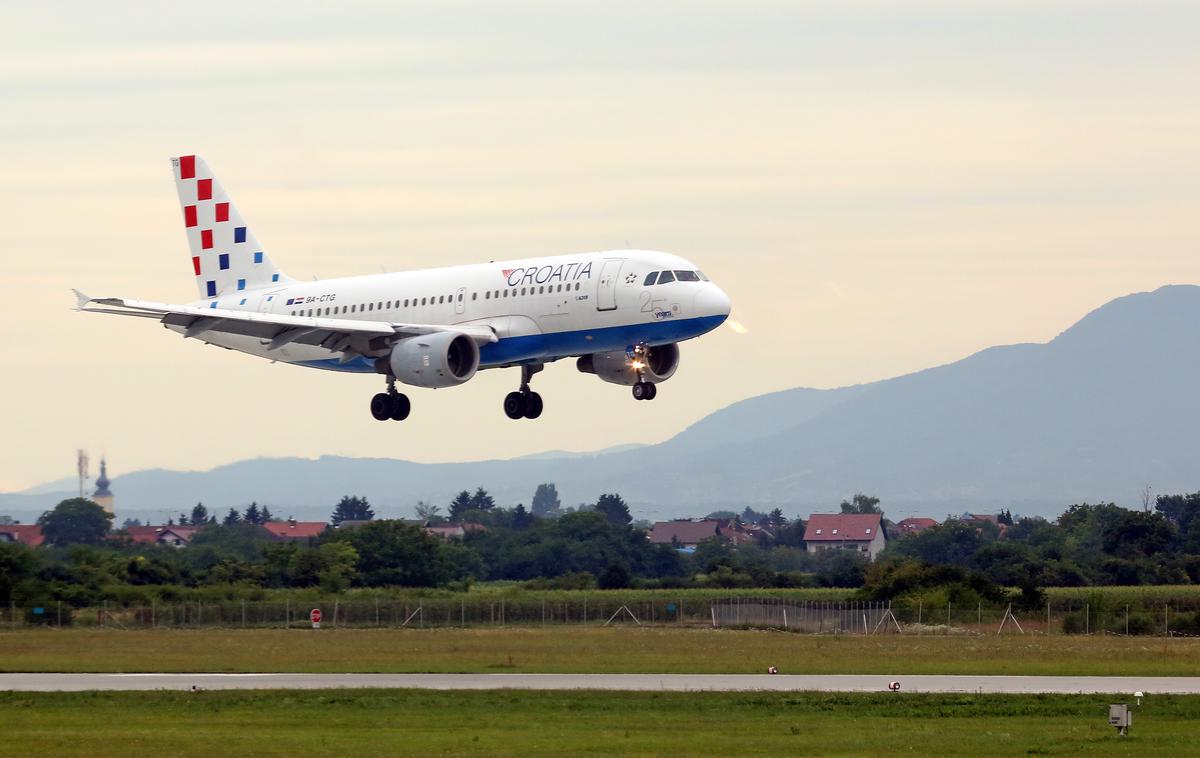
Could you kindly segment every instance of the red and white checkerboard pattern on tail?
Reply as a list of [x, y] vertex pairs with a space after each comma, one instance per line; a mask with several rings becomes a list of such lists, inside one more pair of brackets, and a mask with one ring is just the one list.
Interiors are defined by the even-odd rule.
[[268, 257], [245, 220], [202, 158], [192, 155], [172, 159], [176, 185], [182, 207], [184, 224], [190, 250], [192, 271], [202, 298], [228, 297], [239, 292], [268, 287], [291, 281]]

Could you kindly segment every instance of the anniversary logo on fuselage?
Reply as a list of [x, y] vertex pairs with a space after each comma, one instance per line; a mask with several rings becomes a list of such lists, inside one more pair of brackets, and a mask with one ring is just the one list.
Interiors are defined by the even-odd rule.
[[501, 271], [507, 282], [508, 286], [574, 281], [591, 277], [592, 263], [590, 262], [562, 264], [555, 266], [549, 265], [507, 269]]

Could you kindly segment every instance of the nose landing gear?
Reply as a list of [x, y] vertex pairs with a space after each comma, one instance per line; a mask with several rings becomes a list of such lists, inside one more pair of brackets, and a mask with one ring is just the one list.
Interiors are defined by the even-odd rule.
[[543, 364], [522, 365], [522, 378], [519, 391], [510, 392], [505, 398], [503, 405], [505, 414], [511, 419], [515, 420], [520, 418], [535, 419], [541, 415], [544, 407], [542, 397], [530, 389], [529, 383], [533, 375], [539, 372], [544, 368]]
[[652, 383], [642, 380], [634, 384], [632, 388], [632, 393], [635, 400], [653, 400], [656, 396], [656, 385]]

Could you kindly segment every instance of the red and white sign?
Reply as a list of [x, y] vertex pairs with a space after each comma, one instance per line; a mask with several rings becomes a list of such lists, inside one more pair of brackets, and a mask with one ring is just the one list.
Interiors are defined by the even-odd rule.
[[317, 608], [315, 608], [310, 611], [310, 619], [314, 629], [319, 628], [323, 616], [321, 610]]

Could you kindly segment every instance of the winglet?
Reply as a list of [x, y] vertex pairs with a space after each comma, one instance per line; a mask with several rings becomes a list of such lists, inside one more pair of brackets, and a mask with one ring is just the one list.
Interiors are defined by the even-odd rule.
[[86, 305], [93, 300], [89, 296], [76, 289], [72, 289], [77, 299], [77, 304], [75, 310], [83, 310]]

